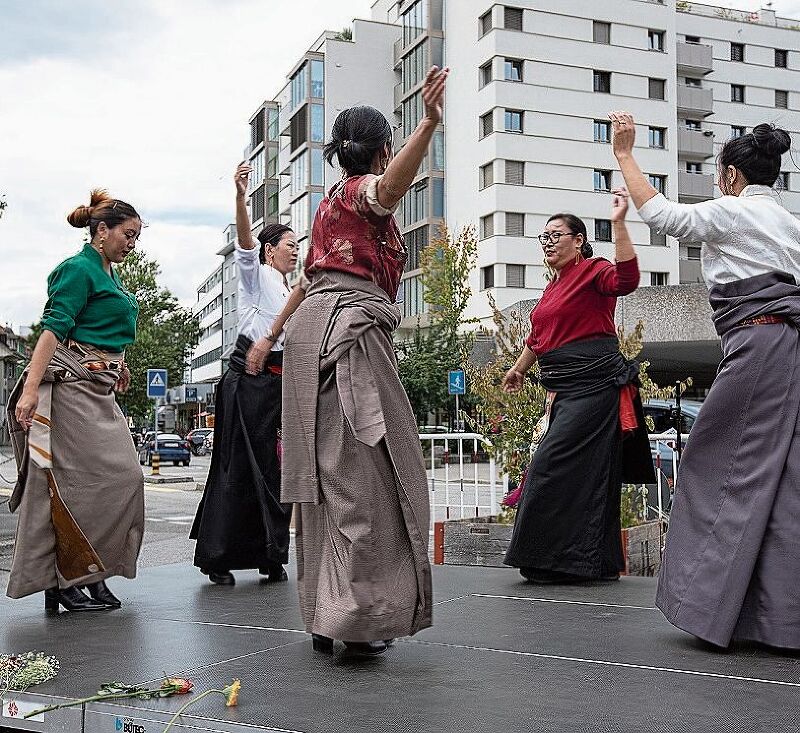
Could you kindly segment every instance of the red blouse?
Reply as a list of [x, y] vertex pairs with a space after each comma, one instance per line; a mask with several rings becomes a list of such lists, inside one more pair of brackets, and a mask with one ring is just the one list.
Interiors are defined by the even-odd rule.
[[532, 329], [526, 343], [531, 350], [540, 355], [570, 342], [616, 336], [614, 317], [617, 296], [623, 296], [633, 292], [638, 286], [640, 277], [637, 258], [615, 264], [603, 258], [591, 258], [578, 263], [570, 262], [561, 270], [558, 278], [547, 285], [539, 302], [534, 308], [530, 317]]
[[305, 275], [311, 281], [315, 273], [322, 271], [336, 271], [345, 272], [373, 282], [382, 288], [394, 303], [407, 256], [403, 240], [392, 211], [379, 206], [376, 195], [377, 177], [372, 174], [345, 179], [334, 186], [320, 204], [313, 223], [311, 245], [305, 261]]

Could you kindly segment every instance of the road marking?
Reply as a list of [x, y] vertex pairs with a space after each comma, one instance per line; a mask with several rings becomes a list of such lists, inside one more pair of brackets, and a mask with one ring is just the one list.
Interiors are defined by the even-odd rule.
[[306, 630], [274, 627], [269, 627], [254, 625], [235, 624], [215, 622], [206, 622], [193, 620], [179, 619], [159, 619], [163, 621], [186, 624], [209, 626], [230, 628], [250, 630], [260, 630], [291, 633], [307, 635]]
[[511, 600], [517, 600], [533, 602], [580, 605], [639, 610], [659, 610], [654, 606], [648, 607], [610, 603], [590, 602], [573, 600], [557, 599], [535, 598], [473, 593], [473, 597], [494, 599]]
[[484, 647], [463, 645], [408, 639], [408, 643], [446, 648], [463, 649], [474, 651], [480, 651], [558, 661], [576, 662], [583, 664], [616, 667], [649, 671], [662, 672], [727, 680], [748, 682], [800, 688], [800, 683], [749, 677], [702, 671], [663, 667], [630, 663], [538, 653], [499, 649]]

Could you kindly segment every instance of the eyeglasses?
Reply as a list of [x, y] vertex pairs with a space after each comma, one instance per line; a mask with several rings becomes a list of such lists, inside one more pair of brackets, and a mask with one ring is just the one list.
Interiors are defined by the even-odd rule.
[[546, 232], [539, 235], [538, 239], [543, 246], [549, 243], [557, 244], [562, 236], [575, 236], [575, 232], [562, 232], [556, 231], [550, 233]]
[[140, 232], [136, 232], [135, 230], [124, 230], [123, 233], [128, 241], [134, 241], [134, 242], [138, 240], [140, 236]]

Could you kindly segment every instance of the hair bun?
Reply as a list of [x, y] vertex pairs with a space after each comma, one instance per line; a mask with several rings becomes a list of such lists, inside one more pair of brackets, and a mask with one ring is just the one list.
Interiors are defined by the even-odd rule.
[[72, 213], [67, 216], [68, 223], [74, 227], [79, 228], [84, 228], [89, 226], [94, 208], [103, 203], [108, 202], [113, 200], [106, 190], [102, 189], [93, 189], [90, 195], [90, 203], [88, 206], [84, 205], [78, 206]]
[[791, 146], [791, 139], [789, 133], [781, 128], [777, 128], [772, 124], [763, 123], [754, 127], [752, 134], [757, 148], [770, 155], [781, 156], [790, 150]]

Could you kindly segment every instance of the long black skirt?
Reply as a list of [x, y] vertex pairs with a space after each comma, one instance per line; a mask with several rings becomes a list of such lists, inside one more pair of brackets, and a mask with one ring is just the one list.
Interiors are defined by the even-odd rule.
[[[638, 364], [625, 361], [619, 353], [616, 339], [600, 339], [566, 345], [540, 359], [543, 386], [557, 392], [552, 406], [549, 428], [534, 455], [526, 477], [512, 538], [504, 563], [515, 567], [555, 571], [590, 578], [598, 578], [624, 570], [620, 520], [621, 487], [624, 473], [646, 482], [653, 470], [641, 406], [637, 399], [640, 430], [624, 441], [630, 444], [624, 455], [619, 416], [620, 386], [637, 380]], [[550, 382], [547, 367], [552, 360], [562, 371], [558, 377]]]
[[244, 373], [246, 352], [252, 341], [240, 334], [228, 369], [218, 384], [215, 406], [214, 443], [209, 474], [204, 493], [189, 537], [197, 540], [194, 564], [204, 570], [220, 572], [238, 569], [266, 568], [274, 563], [288, 563], [289, 531], [292, 506], [280, 503], [280, 469], [277, 444], [281, 423], [281, 376], [268, 368], [282, 366], [282, 352], [271, 352], [262, 373], [254, 376]]

